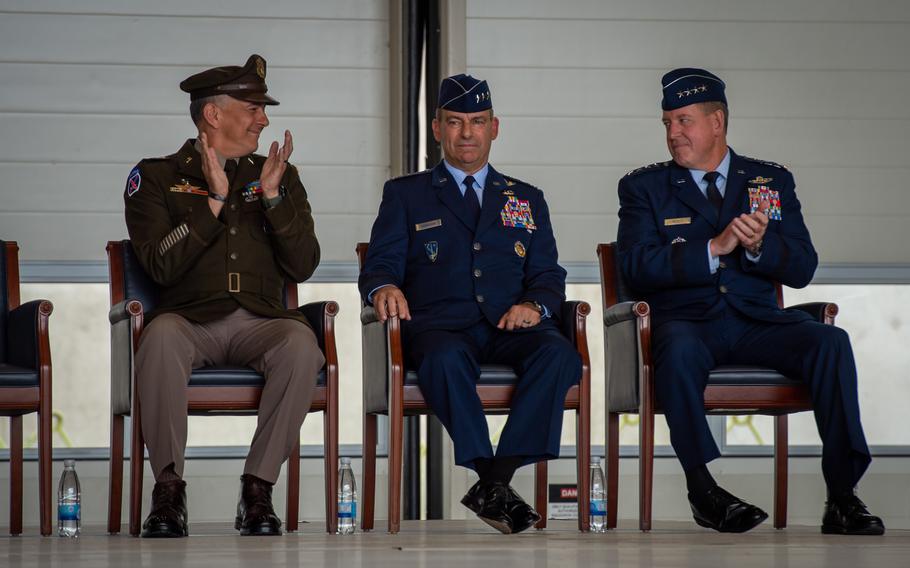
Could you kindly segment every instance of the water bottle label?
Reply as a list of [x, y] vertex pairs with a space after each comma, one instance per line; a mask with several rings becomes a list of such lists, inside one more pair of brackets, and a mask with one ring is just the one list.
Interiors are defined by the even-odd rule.
[[81, 518], [81, 508], [79, 504], [66, 504], [58, 506], [58, 519], [61, 521], [79, 521]]
[[356, 503], [352, 501], [338, 501], [338, 518], [356, 518]]
[[602, 499], [597, 500], [590, 500], [590, 515], [606, 515], [606, 501]]

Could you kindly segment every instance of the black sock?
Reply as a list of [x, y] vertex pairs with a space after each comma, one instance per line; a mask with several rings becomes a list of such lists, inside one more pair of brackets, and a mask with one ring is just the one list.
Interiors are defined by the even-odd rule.
[[156, 482], [163, 483], [181, 480], [181, 476], [178, 475], [175, 470], [175, 465], [171, 462], [156, 478]]
[[518, 456], [509, 456], [505, 457], [498, 457], [491, 459], [489, 467], [484, 473], [480, 473], [480, 480], [486, 482], [497, 482], [509, 484], [515, 472], [521, 464], [522, 458]]
[[827, 501], [842, 501], [851, 497], [855, 494], [854, 487], [845, 488], [833, 488], [829, 486], [827, 489]]
[[473, 463], [474, 463], [474, 468], [481, 480], [484, 480], [488, 473], [491, 467], [493, 462], [493, 458], [476, 458]]
[[688, 491], [693, 494], [702, 495], [717, 486], [717, 484], [705, 465], [704, 465], [685, 471], [687, 486]]

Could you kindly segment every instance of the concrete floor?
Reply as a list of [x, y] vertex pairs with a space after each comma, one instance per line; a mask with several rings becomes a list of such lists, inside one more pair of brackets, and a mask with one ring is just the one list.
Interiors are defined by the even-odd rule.
[[821, 535], [817, 527], [792, 527], [780, 532], [766, 525], [744, 535], [720, 535], [687, 523], [657, 523], [652, 533], [639, 533], [631, 523], [607, 534], [579, 534], [569, 521], [551, 521], [551, 527], [542, 532], [531, 531], [513, 536], [502, 536], [478, 521], [403, 522], [401, 534], [393, 536], [381, 531], [343, 537], [324, 534], [317, 523], [303, 524], [300, 532], [277, 538], [241, 538], [226, 524], [191, 524], [191, 538], [153, 541], [105, 534], [103, 526], [88, 526], [78, 540], [38, 537], [34, 526], [22, 537], [0, 537], [0, 566], [25, 567], [198, 567], [335, 566], [348, 568], [465, 567], [477, 566], [535, 568], [577, 566], [744, 567], [905, 568], [910, 566], [910, 530], [891, 530], [882, 537], [834, 537]]

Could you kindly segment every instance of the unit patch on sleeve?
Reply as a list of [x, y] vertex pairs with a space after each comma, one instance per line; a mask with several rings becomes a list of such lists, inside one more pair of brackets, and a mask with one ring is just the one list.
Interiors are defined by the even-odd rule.
[[135, 166], [130, 172], [127, 179], [125, 191], [128, 197], [131, 197], [139, 191], [141, 183], [141, 175], [139, 167]]

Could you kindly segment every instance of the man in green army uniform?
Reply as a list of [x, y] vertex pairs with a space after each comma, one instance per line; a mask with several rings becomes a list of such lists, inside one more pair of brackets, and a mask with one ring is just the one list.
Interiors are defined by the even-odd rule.
[[243, 66], [215, 67], [187, 78], [179, 87], [191, 95], [190, 114], [200, 133], [170, 156], [143, 160], [130, 172], [125, 191], [126, 221], [132, 245], [144, 269], [159, 286], [159, 303], [142, 335], [136, 358], [141, 424], [155, 478], [151, 511], [143, 526], [142, 537], [178, 537], [187, 535], [186, 484], [182, 479], [187, 431], [186, 383], [193, 368], [214, 365], [248, 365], [265, 376], [256, 429], [241, 480], [241, 495], [235, 527], [244, 535], [281, 535], [281, 522], [271, 506], [271, 488], [297, 440], [324, 359], [313, 332], [301, 314], [285, 309], [282, 299], [285, 282], [309, 279], [318, 264], [320, 253], [306, 192], [294, 167], [287, 163], [293, 148], [291, 134], [285, 130], [283, 146], [273, 141], [266, 156], [254, 154], [262, 130], [269, 124], [264, 107], [279, 103], [267, 94], [265, 59], [253, 54]]

